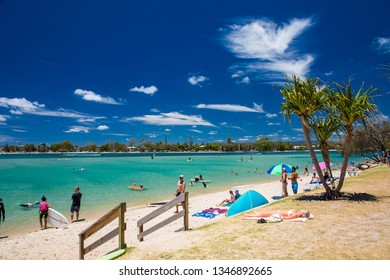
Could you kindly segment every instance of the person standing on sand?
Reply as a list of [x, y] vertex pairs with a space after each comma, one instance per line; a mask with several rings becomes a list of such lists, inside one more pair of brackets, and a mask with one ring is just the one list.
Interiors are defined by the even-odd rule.
[[5, 221], [5, 208], [4, 204], [2, 200], [2, 198], [0, 198], [0, 224]]
[[[184, 180], [184, 176], [182, 175], [180, 175], [179, 180], [177, 186], [176, 192], [175, 194], [177, 198], [180, 194], [181, 194], [185, 192], [186, 184]], [[176, 209], [175, 213], [178, 213], [178, 205], [176, 205]]]
[[287, 184], [287, 173], [285, 168], [283, 168], [282, 171], [282, 176], [280, 180], [282, 183], [282, 196], [284, 197], [288, 197]]
[[297, 182], [298, 177], [298, 173], [296, 171], [296, 167], [294, 166], [293, 165], [292, 170], [293, 172], [289, 179], [291, 180], [292, 186], [292, 190], [294, 194], [297, 194], [298, 190], [298, 180]]
[[81, 194], [80, 189], [77, 185], [74, 190], [75, 191], [72, 195], [72, 203], [70, 213], [71, 211], [71, 222], [73, 222], [74, 211], [75, 213], [76, 211], [76, 221], [80, 220], [79, 219], [79, 211], [80, 211], [82, 192]]
[[303, 175], [305, 175], [309, 176], [308, 166], [306, 163], [305, 169]]
[[[52, 207], [51, 206], [46, 200], [46, 197], [44, 196], [43, 195], [39, 207], [39, 218], [41, 229], [47, 229], [47, 225], [48, 209]], [[44, 225], [43, 227], [42, 218], [44, 218]]]

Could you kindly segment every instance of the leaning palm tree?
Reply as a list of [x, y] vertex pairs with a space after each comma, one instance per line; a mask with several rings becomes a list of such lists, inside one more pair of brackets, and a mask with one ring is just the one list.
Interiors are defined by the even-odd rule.
[[341, 123], [338, 118], [336, 118], [331, 114], [324, 117], [316, 116], [311, 117], [309, 121], [311, 127], [317, 139], [320, 143], [320, 146], [324, 162], [331, 178], [332, 187], [334, 188], [334, 184], [332, 171], [330, 167], [330, 156], [328, 140], [335, 134], [337, 134], [341, 127]]
[[336, 117], [341, 121], [345, 135], [344, 150], [344, 159], [342, 165], [339, 181], [335, 192], [339, 193], [343, 185], [348, 164], [348, 161], [351, 149], [351, 142], [355, 123], [361, 121], [364, 126], [366, 120], [377, 112], [377, 107], [373, 99], [373, 93], [378, 90], [370, 86], [367, 90], [363, 89], [364, 84], [362, 84], [358, 91], [354, 93], [351, 86], [351, 79], [347, 84], [343, 83], [342, 85], [336, 85], [336, 90], [330, 90], [331, 99], [333, 104], [332, 108]]
[[328, 99], [326, 87], [320, 87], [320, 79], [307, 77], [305, 81], [293, 75], [291, 79], [287, 78], [287, 81], [284, 86], [280, 87], [280, 91], [283, 96], [284, 102], [281, 106], [283, 115], [287, 118], [288, 121], [292, 121], [290, 116], [294, 114], [298, 116], [301, 122], [305, 139], [311, 158], [321, 180], [324, 184], [327, 194], [331, 192], [330, 187], [326, 184], [321, 171], [317, 157], [314, 150], [310, 136], [310, 130], [309, 119], [313, 114], [324, 107], [328, 103]]

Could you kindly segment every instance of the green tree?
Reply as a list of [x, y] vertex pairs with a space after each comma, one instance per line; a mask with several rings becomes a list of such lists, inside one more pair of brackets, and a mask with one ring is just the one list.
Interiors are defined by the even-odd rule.
[[[325, 181], [319, 165], [318, 159], [317, 159], [310, 136], [310, 129], [309, 120], [312, 115], [323, 108], [328, 102], [327, 87], [321, 86], [320, 83], [320, 79], [307, 77], [306, 80], [303, 80], [293, 75], [291, 79], [287, 78], [287, 81], [284, 86], [280, 87], [280, 91], [283, 96], [284, 102], [281, 106], [283, 115], [289, 121], [291, 121], [291, 115], [297, 115], [301, 123], [304, 136], [307, 147], [314, 165], [322, 182]], [[324, 184], [326, 191], [326, 195], [330, 197], [331, 191], [330, 187], [325, 183]]]
[[340, 177], [338, 181], [338, 185], [335, 191], [337, 196], [338, 196], [343, 185], [347, 169], [349, 156], [350, 155], [352, 138], [355, 123], [360, 122], [364, 125], [366, 124], [366, 120], [373, 116], [377, 111], [377, 107], [373, 99], [373, 94], [378, 90], [370, 86], [367, 90], [364, 90], [364, 84], [362, 84], [358, 91], [355, 93], [352, 88], [350, 79], [347, 84], [337, 84], [335, 90], [330, 90], [332, 105], [332, 111], [336, 118], [340, 120], [345, 135], [344, 148], [344, 157], [341, 170]]

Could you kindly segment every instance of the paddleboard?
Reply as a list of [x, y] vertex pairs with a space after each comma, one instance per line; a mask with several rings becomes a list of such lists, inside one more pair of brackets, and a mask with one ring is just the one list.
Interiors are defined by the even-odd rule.
[[117, 250], [113, 252], [103, 256], [100, 258], [98, 259], [101, 260], [113, 260], [119, 257], [125, 253], [126, 251], [126, 249], [121, 249]]
[[68, 220], [60, 213], [52, 208], [50, 208], [49, 207], [48, 212], [47, 222], [53, 226], [57, 228], [66, 228], [68, 224]]
[[202, 183], [200, 182], [209, 183], [212, 181], [208, 180], [197, 180], [196, 182], [195, 178], [192, 178], [189, 180], [195, 183]]
[[150, 207], [159, 207], [164, 205], [168, 203], [170, 201], [159, 201], [161, 202], [156, 202], [148, 203], [147, 206]]
[[257, 192], [253, 190], [249, 190], [240, 196], [230, 207], [228, 211], [226, 216], [231, 216], [251, 209], [269, 203], [267, 199], [264, 196]]

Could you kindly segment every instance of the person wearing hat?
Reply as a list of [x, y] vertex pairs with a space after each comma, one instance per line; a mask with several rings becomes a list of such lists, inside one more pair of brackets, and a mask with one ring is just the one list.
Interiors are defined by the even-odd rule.
[[280, 181], [282, 182], [282, 196], [284, 197], [288, 197], [287, 184], [287, 173], [285, 168], [283, 168], [282, 171], [282, 176]]
[[2, 200], [2, 198], [0, 198], [0, 223], [5, 221], [5, 208], [4, 204]]
[[[177, 198], [180, 194], [181, 194], [185, 192], [186, 184], [184, 180], [184, 176], [180, 174], [179, 179], [177, 186], [176, 192], [175, 194]], [[178, 213], [178, 205], [176, 205], [176, 209], [175, 213]]]

